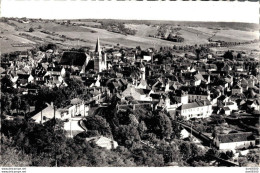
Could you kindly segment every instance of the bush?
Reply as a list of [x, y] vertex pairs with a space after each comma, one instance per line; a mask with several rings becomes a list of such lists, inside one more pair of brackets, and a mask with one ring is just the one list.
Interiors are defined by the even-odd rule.
[[34, 32], [34, 30], [31, 26], [31, 28], [29, 28], [29, 32]]

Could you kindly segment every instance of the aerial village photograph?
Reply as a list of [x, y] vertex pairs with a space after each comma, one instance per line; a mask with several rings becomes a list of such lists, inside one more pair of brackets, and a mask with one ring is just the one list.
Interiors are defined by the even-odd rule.
[[251, 167], [256, 168], [260, 167], [259, 123], [260, 113], [259, 14], [259, 2], [178, 2], [168, 1], [162, 2], [72, 1], [2, 0], [0, 22], [1, 80], [1, 152], [0, 167], [14, 167], [170, 167], [174, 168], [181, 167]]

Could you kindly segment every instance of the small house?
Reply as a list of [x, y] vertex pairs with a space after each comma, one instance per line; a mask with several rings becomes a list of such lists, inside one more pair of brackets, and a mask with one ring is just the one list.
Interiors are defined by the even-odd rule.
[[255, 139], [252, 133], [253, 132], [243, 132], [239, 133], [221, 134], [217, 134], [214, 139], [213, 142], [213, 143], [218, 149], [223, 150], [231, 150], [242, 149], [247, 148], [251, 146], [255, 146]]

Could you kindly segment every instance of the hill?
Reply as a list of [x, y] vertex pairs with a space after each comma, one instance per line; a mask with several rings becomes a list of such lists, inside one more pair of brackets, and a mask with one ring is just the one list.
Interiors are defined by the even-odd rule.
[[[54, 43], [66, 48], [89, 47], [94, 48], [95, 42], [98, 36], [100, 38], [102, 46], [110, 47], [119, 44], [128, 47], [134, 47], [141, 46], [141, 48], [147, 48], [152, 47], [157, 48], [178, 45], [184, 45], [205, 44], [210, 42], [208, 40], [210, 36], [214, 40], [218, 40], [234, 42], [240, 42], [253, 40], [259, 38], [258, 25], [254, 24], [215, 22], [193, 22], [159, 21], [127, 20], [93, 20], [89, 19], [79, 20], [52, 20], [26, 19], [26, 22], [20, 19], [7, 19], [0, 22], [0, 26], [1, 36], [0, 40], [1, 48], [1, 52], [5, 53], [18, 50], [25, 50], [39, 44], [48, 43]], [[150, 35], [156, 35], [159, 27], [168, 26], [172, 28], [180, 28], [178, 32], [179, 35], [184, 38], [184, 42], [173, 42], [156, 38], [150, 37]], [[128, 35], [119, 33], [111, 32], [102, 27], [102, 23], [108, 23], [112, 21], [115, 23], [123, 23], [125, 27], [136, 31], [136, 35]], [[33, 28], [34, 32], [29, 32], [29, 28]]]

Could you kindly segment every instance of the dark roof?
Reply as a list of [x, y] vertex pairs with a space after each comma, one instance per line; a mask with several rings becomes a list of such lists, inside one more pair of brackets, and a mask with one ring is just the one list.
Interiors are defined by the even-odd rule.
[[191, 102], [193, 103], [184, 104], [179, 107], [178, 106], [178, 110], [182, 110], [187, 109], [194, 108], [198, 107], [211, 105], [210, 101], [208, 100], [200, 100], [202, 101]]
[[152, 90], [145, 89], [141, 89], [135, 88], [136, 92], [140, 93], [141, 95], [145, 95], [150, 94], [148, 93]]
[[237, 85], [236, 85], [231, 89], [241, 89], [241, 86]]
[[158, 99], [158, 101], [161, 97], [161, 95], [159, 94], [152, 94], [154, 93], [150, 94], [150, 98], [151, 97], [154, 99]]
[[28, 79], [30, 75], [28, 74], [18, 74], [19, 79]]
[[80, 52], [70, 51], [68, 52], [64, 52], [60, 61], [60, 64], [63, 65], [68, 65], [83, 66], [86, 60], [87, 56], [84, 52]]
[[224, 107], [223, 110], [225, 111], [229, 111], [231, 109], [228, 107]]
[[227, 143], [236, 142], [245, 141], [254, 140], [254, 138], [252, 134], [252, 132], [243, 132], [241, 133], [235, 133], [225, 134], [221, 134], [217, 135], [218, 139], [219, 139], [220, 143]]

